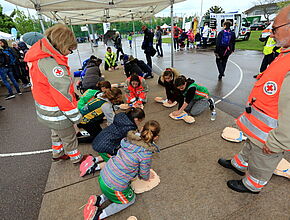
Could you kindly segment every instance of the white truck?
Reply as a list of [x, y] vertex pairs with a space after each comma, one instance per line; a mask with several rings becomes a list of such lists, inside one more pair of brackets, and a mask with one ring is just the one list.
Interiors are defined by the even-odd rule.
[[209, 16], [203, 16], [200, 25], [201, 31], [204, 24], [204, 23], [208, 23], [210, 29], [208, 38], [208, 42], [209, 44], [213, 43], [214, 44], [216, 40], [216, 38], [218, 34], [223, 28], [222, 23], [227, 20], [232, 22], [231, 30], [235, 32], [236, 38], [237, 39], [248, 40], [250, 36], [251, 32], [250, 28], [250, 24], [247, 20], [244, 14], [236, 12], [231, 12], [233, 13], [222, 13], [216, 14], [211, 12]]

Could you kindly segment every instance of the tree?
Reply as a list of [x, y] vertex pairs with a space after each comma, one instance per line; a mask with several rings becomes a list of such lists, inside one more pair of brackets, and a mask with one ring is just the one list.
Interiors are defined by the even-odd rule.
[[286, 0], [278, 2], [277, 1], [277, 5], [279, 8], [280, 9], [290, 4], [290, 1]]
[[205, 16], [209, 16], [211, 12], [212, 13], [217, 13], [215, 14], [221, 13], [225, 13], [225, 12], [222, 7], [218, 6], [211, 6], [213, 7], [209, 8], [205, 14]]
[[19, 33], [21, 35], [26, 34], [24, 33], [35, 31], [35, 24], [34, 26], [35, 21], [25, 15], [23, 11], [18, 10], [14, 10], [12, 14], [9, 16], [12, 17], [14, 19], [15, 27]]
[[260, 10], [262, 11], [264, 16], [267, 21], [268, 24], [270, 21], [269, 19], [270, 15], [277, 12], [279, 8], [278, 7], [277, 2], [280, 2], [276, 0], [258, 0], [256, 3], [256, 5], [258, 5]]
[[8, 15], [3, 14], [3, 8], [0, 4], [0, 31], [7, 32], [5, 33], [9, 33], [11, 32], [11, 28], [15, 27], [15, 25], [11, 17], [7, 16]]

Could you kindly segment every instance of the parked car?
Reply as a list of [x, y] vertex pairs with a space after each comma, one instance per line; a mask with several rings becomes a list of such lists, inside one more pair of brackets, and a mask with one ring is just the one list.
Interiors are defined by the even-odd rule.
[[254, 23], [256, 24], [252, 24], [250, 27], [251, 30], [264, 30], [266, 28], [266, 24], [262, 23]]

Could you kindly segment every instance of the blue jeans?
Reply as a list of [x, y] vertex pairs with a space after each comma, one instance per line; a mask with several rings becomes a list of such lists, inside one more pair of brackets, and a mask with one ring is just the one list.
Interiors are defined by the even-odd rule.
[[8, 83], [7, 77], [7, 75], [13, 84], [17, 92], [20, 92], [19, 86], [15, 79], [13, 75], [12, 68], [8, 67], [0, 67], [0, 75], [2, 80], [4, 84], [8, 90], [9, 94], [13, 94], [13, 90], [12, 89], [9, 82]]

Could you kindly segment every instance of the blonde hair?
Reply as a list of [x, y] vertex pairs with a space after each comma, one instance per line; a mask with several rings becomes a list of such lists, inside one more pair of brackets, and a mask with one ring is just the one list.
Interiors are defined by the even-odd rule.
[[70, 28], [63, 24], [56, 24], [45, 31], [45, 35], [54, 48], [55, 48], [62, 54], [68, 53], [67, 52], [67, 51], [76, 49], [77, 47], [77, 42], [74, 34]]
[[123, 101], [122, 92], [119, 88], [113, 88], [111, 89], [106, 89], [103, 96], [101, 97], [106, 98], [113, 104], [119, 104]]
[[169, 76], [173, 78], [174, 79], [176, 79], [179, 75], [180, 77], [179, 71], [178, 73], [177, 69], [173, 68], [166, 68], [164, 72], [163, 70], [162, 76], [163, 82], [164, 80], [164, 76]]
[[146, 122], [142, 129], [141, 134], [141, 138], [147, 143], [152, 143], [153, 139], [159, 134], [161, 127], [160, 129], [160, 125], [157, 121], [153, 120], [149, 120], [151, 121]]

